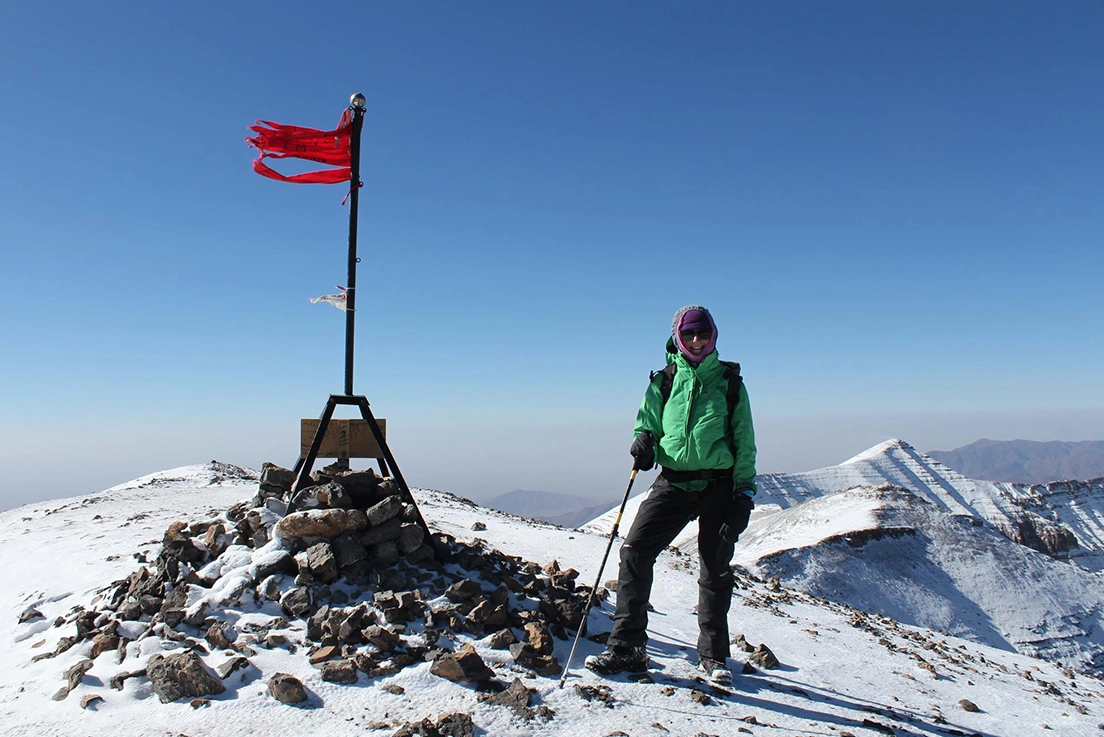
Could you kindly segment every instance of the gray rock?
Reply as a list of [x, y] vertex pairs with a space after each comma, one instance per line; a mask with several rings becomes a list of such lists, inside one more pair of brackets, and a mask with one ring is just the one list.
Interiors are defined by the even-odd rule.
[[276, 532], [283, 538], [292, 537], [310, 541], [330, 540], [345, 532], [363, 530], [367, 525], [367, 519], [363, 511], [355, 509], [324, 509], [320, 510], [309, 510], [290, 514], [280, 520], [275, 527]]
[[396, 542], [392, 541], [388, 541], [372, 546], [371, 551], [373, 564], [378, 567], [389, 567], [397, 563], [400, 558], [400, 554]]
[[326, 645], [315, 650], [309, 657], [309, 662], [313, 665], [317, 665], [323, 662], [331, 659], [340, 654], [340, 648], [335, 645]]
[[188, 584], [181, 584], [172, 588], [162, 601], [159, 612], [161, 619], [174, 628], [183, 621], [188, 601]]
[[338, 473], [334, 478], [334, 482], [342, 485], [350, 496], [356, 508], [366, 509], [380, 500], [381, 496], [379, 490], [380, 478], [372, 469], [360, 471], [351, 470]]
[[342, 645], [358, 645], [364, 641], [363, 629], [365, 624], [367, 609], [363, 607], [358, 607], [351, 610], [347, 610], [330, 621], [330, 627], [338, 642]]
[[436, 727], [439, 735], [451, 737], [474, 737], [474, 726], [471, 714], [463, 713], [453, 713], [439, 718]]
[[283, 496], [289, 494], [295, 478], [294, 472], [266, 461], [262, 467], [260, 479], [260, 491], [265, 495]]
[[146, 596], [152, 596], [157, 597], [162, 595], [163, 591], [163, 583], [161, 579], [153, 574], [146, 566], [141, 567], [128, 578], [127, 596], [132, 597], [137, 601]]
[[206, 554], [192, 542], [188, 525], [181, 521], [175, 521], [167, 528], [162, 541], [162, 558], [168, 560], [173, 560], [188, 563], [195, 563], [203, 560]]
[[272, 576], [280, 574], [293, 575], [299, 571], [294, 557], [289, 552], [280, 550], [275, 555], [270, 558], [266, 554], [264, 563], [256, 565], [253, 578], [254, 582], [260, 582]]
[[424, 616], [425, 606], [420, 599], [418, 593], [411, 591], [406, 591], [398, 594], [388, 591], [376, 593], [372, 602], [381, 611], [388, 622], [395, 624], [409, 623]]
[[194, 652], [186, 652], [165, 656], [158, 654], [151, 657], [147, 665], [147, 674], [159, 699], [165, 704], [185, 697], [194, 697], [218, 694], [225, 692], [225, 687], [208, 669]]
[[213, 649], [229, 649], [237, 636], [232, 627], [226, 622], [218, 621], [211, 624], [203, 637]]
[[401, 534], [402, 524], [400, 520], [393, 518], [370, 528], [361, 534], [360, 541], [363, 546], [373, 546], [385, 542], [398, 540]]
[[432, 664], [430, 670], [434, 674], [454, 682], [485, 682], [493, 678], [494, 674], [470, 644], [466, 644], [457, 652], [444, 655], [436, 659]]
[[333, 540], [331, 545], [334, 557], [339, 567], [344, 568], [366, 558], [368, 553], [364, 545], [358, 537], [350, 533], [344, 533]]
[[183, 622], [188, 625], [194, 627], [199, 628], [206, 620], [208, 605], [207, 601], [201, 601], [198, 607], [184, 617]]
[[488, 703], [511, 708], [524, 719], [529, 720], [533, 718], [533, 712], [531, 708], [533, 691], [526, 687], [519, 678], [515, 678], [508, 688], [500, 692], [491, 694], [481, 695], [480, 700]]
[[112, 676], [109, 680], [109, 685], [112, 689], [121, 691], [123, 689], [125, 681], [130, 678], [142, 676], [143, 677], [147, 675], [146, 668], [131, 672], [122, 672]]
[[75, 664], [66, 671], [65, 676], [67, 683], [53, 696], [53, 700], [58, 701], [64, 700], [72, 690], [79, 686], [85, 675], [93, 666], [93, 661], [89, 659], [84, 659]]
[[562, 669], [555, 658], [549, 655], [539, 655], [528, 643], [518, 642], [509, 646], [509, 650], [515, 661], [520, 666], [532, 670], [540, 675], [549, 676], [559, 674]]
[[392, 737], [474, 737], [474, 727], [471, 715], [464, 713], [455, 713], [440, 716], [436, 723], [427, 718], [417, 722], [404, 724]]
[[319, 542], [307, 549], [307, 555], [309, 570], [317, 579], [326, 583], [334, 583], [338, 577], [338, 566], [332, 548], [328, 542]]
[[115, 650], [119, 647], [120, 639], [118, 635], [113, 632], [102, 632], [94, 636], [92, 642], [91, 657], [94, 661], [101, 653], [108, 651]]
[[382, 501], [372, 506], [366, 512], [369, 527], [374, 527], [400, 515], [403, 511], [403, 501], [397, 496], [389, 496]]
[[341, 573], [347, 582], [356, 586], [362, 586], [366, 585], [370, 582], [373, 569], [367, 560], [360, 560], [341, 569]]
[[88, 694], [81, 698], [80, 704], [81, 708], [87, 710], [96, 703], [104, 701], [103, 697], [97, 694]]
[[278, 601], [281, 595], [280, 582], [281, 576], [277, 575], [270, 575], [261, 582], [257, 589], [258, 594], [268, 601]]
[[348, 684], [356, 683], [357, 679], [357, 670], [352, 660], [344, 659], [340, 660], [325, 661], [318, 666], [323, 680], [329, 682]]
[[342, 485], [334, 482], [330, 482], [313, 488], [313, 495], [318, 501], [320, 505], [325, 508], [342, 508], [346, 509], [352, 507], [353, 503], [351, 497]]
[[264, 526], [260, 526], [255, 530], [250, 538], [250, 544], [255, 549], [259, 549], [265, 546], [271, 539], [271, 532], [269, 528]]
[[518, 642], [517, 637], [511, 629], [507, 628], [494, 633], [491, 637], [489, 643], [493, 649], [506, 650], [509, 646]]
[[764, 644], [760, 644], [755, 650], [748, 655], [748, 660], [765, 669], [770, 669], [777, 668], [780, 664], [777, 658], [771, 650]]
[[281, 498], [273, 496], [268, 498], [264, 502], [264, 507], [279, 517], [282, 517], [286, 515], [288, 508], [288, 503]]
[[465, 578], [448, 587], [445, 592], [445, 596], [451, 601], [457, 603], [471, 600], [474, 597], [482, 593], [482, 587], [476, 582], [469, 579]]
[[281, 606], [289, 615], [298, 617], [305, 616], [310, 612], [312, 605], [311, 597], [309, 589], [303, 586], [299, 586], [288, 591], [281, 597]]
[[21, 624], [38, 619], [45, 619], [44, 615], [39, 611], [33, 607], [29, 607], [21, 613], [18, 619], [18, 623]]
[[224, 680], [237, 671], [246, 668], [250, 665], [250, 661], [246, 657], [240, 656], [235, 656], [228, 659], [217, 668], [217, 672], [220, 678]]
[[389, 629], [376, 625], [372, 625], [365, 628], [363, 631], [364, 638], [384, 652], [391, 652], [399, 645], [401, 641], [400, 637]]
[[696, 689], [691, 689], [690, 694], [690, 699], [696, 703], [705, 706], [711, 705], [713, 701], [711, 697], [703, 692]]
[[413, 564], [433, 559], [435, 555], [434, 550], [429, 544], [424, 543], [406, 556], [407, 562]]
[[408, 523], [401, 526], [397, 544], [401, 553], [405, 555], [410, 553], [419, 548], [425, 539], [425, 533], [421, 525]]
[[277, 673], [267, 681], [269, 694], [281, 702], [287, 704], [297, 704], [307, 700], [308, 695], [303, 683], [293, 676], [285, 673]]
[[469, 622], [480, 624], [485, 624], [487, 619], [491, 617], [495, 610], [495, 606], [487, 599], [483, 599], [468, 613], [467, 618]]
[[539, 621], [527, 623], [524, 628], [527, 634], [527, 642], [534, 651], [540, 655], [549, 655], [553, 652], [555, 644], [554, 640], [549, 632], [546, 623]]
[[329, 605], [323, 604], [310, 616], [307, 622], [307, 636], [309, 640], [320, 641], [327, 631], [326, 624], [330, 616], [331, 612]]
[[118, 612], [119, 618], [124, 621], [135, 621], [140, 619], [143, 613], [140, 603], [137, 600], [129, 599], [119, 607]]

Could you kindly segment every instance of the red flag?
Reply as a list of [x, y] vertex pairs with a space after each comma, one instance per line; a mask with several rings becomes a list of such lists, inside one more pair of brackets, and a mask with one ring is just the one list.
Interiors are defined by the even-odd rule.
[[[342, 116], [336, 130], [328, 131], [276, 123], [269, 121], [258, 121], [258, 125], [249, 127], [258, 136], [244, 139], [260, 153], [253, 163], [253, 168], [258, 174], [281, 181], [295, 183], [317, 183], [330, 184], [350, 181], [352, 159], [351, 150], [352, 113], [347, 109]], [[278, 173], [263, 162], [264, 158], [298, 158], [337, 167], [288, 176]]]

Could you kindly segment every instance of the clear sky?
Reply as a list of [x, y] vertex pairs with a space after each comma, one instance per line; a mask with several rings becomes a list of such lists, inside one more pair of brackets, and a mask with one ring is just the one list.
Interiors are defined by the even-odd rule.
[[717, 318], [721, 357], [741, 362], [756, 417], [761, 471], [800, 471], [833, 464], [893, 436], [926, 450], [948, 449], [981, 439], [1104, 439], [1104, 295], [1104, 6], [1099, 2], [558, 2], [138, 3], [11, 0], [0, 7], [0, 268], [5, 276], [0, 294], [0, 507], [100, 489], [152, 471], [214, 459], [246, 465], [296, 462], [299, 418], [318, 416], [329, 394], [343, 392], [344, 314], [308, 300], [346, 283], [348, 212], [342, 186], [281, 184], [255, 175], [244, 139], [256, 119], [331, 129], [354, 91], [369, 99], [363, 139], [355, 392], [368, 396], [409, 483], [482, 498], [520, 488], [618, 498], [628, 475], [632, 422], [650, 370], [661, 368], [672, 314], [684, 303], [705, 303]]

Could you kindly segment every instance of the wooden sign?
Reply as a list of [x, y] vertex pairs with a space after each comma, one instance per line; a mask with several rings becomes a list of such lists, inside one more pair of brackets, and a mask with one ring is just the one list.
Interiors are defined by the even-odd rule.
[[[357, 458], [383, 458], [383, 454], [366, 421], [362, 419], [330, 419], [317, 457], [342, 459]], [[308, 454], [321, 420], [315, 419], [301, 419], [301, 458], [305, 458]], [[386, 440], [386, 419], [377, 419], [381, 432]]]

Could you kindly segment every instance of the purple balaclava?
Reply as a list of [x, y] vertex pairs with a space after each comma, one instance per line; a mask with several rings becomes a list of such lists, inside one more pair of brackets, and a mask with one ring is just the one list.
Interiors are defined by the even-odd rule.
[[[689, 305], [681, 308], [677, 311], [672, 323], [673, 338], [680, 351], [687, 360], [694, 364], [698, 363], [716, 349], [717, 330], [710, 312], [702, 305]], [[708, 330], [712, 334], [699, 357], [695, 358], [681, 340], [680, 332], [685, 330], [704, 331]]]

